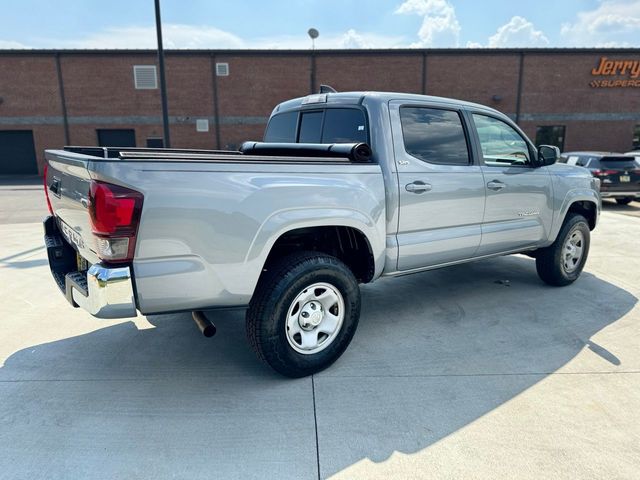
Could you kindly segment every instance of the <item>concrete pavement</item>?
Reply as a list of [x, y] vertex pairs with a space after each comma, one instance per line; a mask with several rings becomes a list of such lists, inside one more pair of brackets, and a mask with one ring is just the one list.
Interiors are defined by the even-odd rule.
[[578, 282], [568, 288], [548, 288], [537, 279], [533, 260], [522, 256], [505, 257], [397, 279], [386, 279], [363, 288], [363, 310], [359, 328], [351, 347], [333, 367], [312, 378], [292, 380], [279, 377], [257, 361], [244, 338], [244, 312], [208, 313], [219, 329], [213, 340], [202, 337], [187, 314], [159, 315], [127, 321], [101, 321], [68, 306], [50, 278], [37, 222], [17, 223], [46, 213], [38, 186], [23, 197], [26, 217], [15, 214], [15, 194], [0, 191], [0, 479], [75, 478], [370, 478], [636, 478], [640, 467], [640, 274], [640, 219], [607, 210], [592, 238], [592, 248], [586, 271]]

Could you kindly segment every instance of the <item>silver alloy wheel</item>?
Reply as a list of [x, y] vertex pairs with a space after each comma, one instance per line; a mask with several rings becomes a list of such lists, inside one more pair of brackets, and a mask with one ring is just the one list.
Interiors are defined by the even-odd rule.
[[287, 339], [291, 347], [299, 353], [308, 355], [317, 353], [325, 349], [334, 341], [341, 329], [343, 323], [345, 312], [344, 300], [339, 290], [331, 284], [325, 283], [316, 283], [307, 287], [297, 295], [288, 310], [285, 328]]
[[563, 267], [566, 273], [571, 273], [577, 269], [582, 259], [584, 248], [584, 236], [582, 232], [576, 229], [569, 234], [563, 247], [562, 256]]

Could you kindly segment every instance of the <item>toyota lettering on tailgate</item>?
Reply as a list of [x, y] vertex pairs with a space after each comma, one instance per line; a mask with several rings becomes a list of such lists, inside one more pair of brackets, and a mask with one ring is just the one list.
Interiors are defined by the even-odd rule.
[[81, 235], [65, 223], [61, 221], [59, 223], [62, 232], [64, 236], [70, 243], [74, 245], [79, 249], [84, 249], [84, 243]]

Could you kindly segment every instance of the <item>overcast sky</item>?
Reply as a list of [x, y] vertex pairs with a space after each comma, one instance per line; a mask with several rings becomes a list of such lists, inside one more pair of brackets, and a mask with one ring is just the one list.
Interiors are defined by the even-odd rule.
[[[161, 0], [166, 48], [309, 48], [311, 43], [306, 33], [310, 26], [321, 31], [315, 48], [466, 47], [588, 47], [599, 46], [640, 47], [640, 0], [369, 0], [365, 1], [345, 0]], [[21, 0], [3, 2], [0, 48], [155, 48], [153, 0]]]

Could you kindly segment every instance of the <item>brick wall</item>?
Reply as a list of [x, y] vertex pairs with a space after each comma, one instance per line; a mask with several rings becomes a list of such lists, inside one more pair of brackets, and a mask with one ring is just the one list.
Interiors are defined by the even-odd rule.
[[[166, 58], [169, 111], [173, 146], [185, 148], [217, 148], [216, 126], [222, 148], [236, 148], [246, 139], [261, 139], [267, 118], [276, 104], [286, 99], [309, 94], [311, 87], [312, 67], [315, 61], [315, 85], [328, 84], [340, 91], [357, 90], [378, 90], [419, 93], [457, 98], [485, 104], [515, 117], [517, 112], [521, 51], [512, 51], [393, 50], [383, 51], [313, 52], [261, 52], [168, 52]], [[602, 55], [614, 60], [640, 59], [640, 50], [526, 51], [523, 58], [520, 125], [534, 139], [537, 125], [566, 125], [565, 149], [629, 150], [634, 125], [640, 124], [640, 88], [590, 88], [591, 69], [597, 66]], [[63, 52], [59, 54], [71, 144], [96, 144], [98, 128], [135, 128], [137, 146], [145, 146], [147, 137], [162, 137], [160, 90], [135, 90], [133, 76], [133, 65], [155, 65], [157, 59], [153, 52]], [[65, 143], [62, 105], [54, 52], [13, 53], [0, 51], [0, 129], [32, 129], [40, 167], [43, 149], [60, 147]], [[229, 76], [214, 76], [215, 61], [229, 63]], [[209, 119], [209, 132], [196, 132], [197, 118]], [[214, 125], [217, 114], [221, 124]]]

